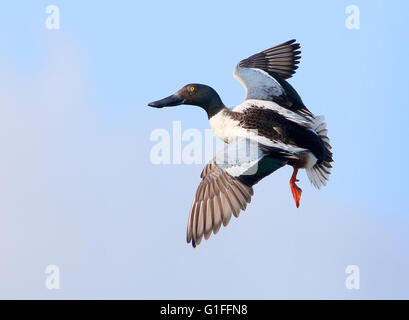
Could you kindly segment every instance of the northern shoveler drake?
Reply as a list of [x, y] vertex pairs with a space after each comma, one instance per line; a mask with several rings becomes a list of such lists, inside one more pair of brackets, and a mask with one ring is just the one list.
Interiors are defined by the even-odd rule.
[[[297, 208], [299, 207], [302, 190], [296, 185], [298, 169], [305, 169], [312, 184], [318, 189], [327, 182], [333, 163], [331, 148], [323, 116], [315, 116], [304, 104], [297, 92], [286, 80], [294, 74], [300, 59], [300, 45], [293, 40], [281, 44], [258, 53], [238, 63], [234, 70], [234, 75], [246, 89], [246, 97], [244, 102], [232, 109], [226, 107], [215, 90], [204, 84], [188, 84], [174, 94], [164, 99], [149, 103], [150, 107], [161, 108], [184, 104], [198, 106], [206, 111], [212, 129], [216, 136], [228, 144], [224, 150], [219, 151], [216, 155], [205, 167], [201, 175], [202, 180], [199, 185], [190, 210], [187, 231], [187, 243], [192, 242], [193, 247], [199, 244], [203, 238], [208, 239], [213, 231], [215, 235], [219, 230], [222, 223], [225, 227], [229, 222], [232, 214], [237, 218], [241, 210], [245, 210], [253, 194], [253, 185], [283, 166], [288, 165], [293, 166], [293, 173], [290, 179], [290, 188]], [[237, 155], [234, 161], [225, 161], [229, 148], [246, 149], [248, 140], [253, 141], [257, 140], [257, 152], [250, 157]]]

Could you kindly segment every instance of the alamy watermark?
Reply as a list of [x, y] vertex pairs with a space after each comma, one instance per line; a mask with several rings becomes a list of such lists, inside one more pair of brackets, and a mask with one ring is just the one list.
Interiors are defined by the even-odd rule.
[[45, 269], [45, 273], [47, 276], [45, 282], [45, 287], [50, 290], [59, 290], [60, 288], [60, 270], [58, 266], [56, 265], [47, 265]]
[[60, 10], [58, 6], [56, 5], [48, 5], [46, 8], [45, 13], [48, 15], [45, 21], [45, 25], [47, 29], [52, 30], [59, 30], [60, 28]]
[[[150, 141], [155, 142], [150, 151], [150, 159], [151, 163], [156, 165], [165, 164], [204, 164], [213, 158], [218, 165], [225, 168], [237, 166], [241, 166], [243, 170], [246, 169], [245, 174], [254, 174], [257, 169], [257, 164], [260, 157], [260, 150], [259, 137], [256, 130], [247, 130], [245, 136], [235, 138], [234, 141], [223, 141], [215, 138], [211, 129], [205, 129], [203, 134], [199, 129], [190, 129], [182, 130], [181, 121], [173, 121], [172, 130], [160, 129], [153, 130], [150, 135]], [[228, 142], [227, 146], [224, 142]]]
[[360, 10], [358, 6], [356, 5], [348, 5], [345, 10], [345, 14], [349, 15], [346, 17], [345, 24], [346, 28], [350, 30], [359, 30], [360, 28]]
[[352, 290], [359, 290], [360, 288], [360, 270], [359, 266], [355, 265], [348, 265], [345, 270], [345, 273], [348, 274], [348, 275], [345, 281], [345, 285], [347, 289]]

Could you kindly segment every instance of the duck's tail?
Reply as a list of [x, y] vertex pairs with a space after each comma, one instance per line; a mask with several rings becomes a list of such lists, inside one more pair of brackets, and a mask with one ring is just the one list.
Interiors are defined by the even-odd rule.
[[310, 181], [316, 188], [320, 189], [323, 185], [325, 186], [331, 172], [332, 167], [331, 162], [333, 162], [330, 141], [327, 135], [328, 131], [326, 125], [324, 116], [316, 116], [314, 120], [312, 128], [317, 134], [320, 138], [323, 144], [324, 150], [323, 155], [323, 160], [318, 162], [312, 167], [306, 169], [307, 175]]

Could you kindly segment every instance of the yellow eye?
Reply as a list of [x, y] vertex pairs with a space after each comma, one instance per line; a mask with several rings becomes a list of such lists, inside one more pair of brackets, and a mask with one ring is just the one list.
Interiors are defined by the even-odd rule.
[[194, 92], [195, 91], [195, 87], [191, 86], [189, 89], [190, 92]]

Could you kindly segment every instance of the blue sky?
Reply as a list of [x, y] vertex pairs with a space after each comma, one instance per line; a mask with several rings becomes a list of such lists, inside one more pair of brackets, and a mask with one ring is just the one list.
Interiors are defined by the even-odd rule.
[[[406, 40], [409, 27], [409, 4], [405, 1], [322, 1], [287, 3], [280, 1], [258, 1], [238, 3], [177, 1], [167, 2], [148, 2], [118, 1], [110, 4], [93, 1], [16, 1], [0, 4], [0, 188], [0, 251], [3, 263], [0, 267], [0, 298], [263, 298], [409, 298], [409, 222], [407, 204], [409, 114], [408, 107], [409, 46]], [[188, 212], [203, 165], [154, 165], [150, 162], [151, 132], [159, 128], [171, 130], [173, 121], [181, 121], [183, 130], [194, 128], [203, 131], [209, 127], [204, 111], [188, 106], [158, 110], [147, 108], [147, 103], [171, 94], [189, 82], [207, 83], [218, 91], [226, 105], [233, 106], [244, 100], [244, 90], [231, 74], [236, 63], [254, 53], [293, 38], [300, 42], [302, 51], [300, 67], [291, 81], [311, 111], [326, 116], [335, 160], [333, 173], [327, 187], [317, 192], [302, 172], [300, 185], [303, 190], [300, 209], [295, 209], [288, 185], [291, 169], [283, 168], [257, 185], [252, 203], [241, 217], [194, 250], [184, 242]], [[60, 267], [61, 290], [49, 290], [44, 286], [46, 266], [52, 264]], [[361, 275], [361, 290], [345, 289], [345, 267], [358, 264]], [[45, 29], [46, 7], [51, 4], [60, 6], [61, 27], [58, 31]], [[360, 8], [360, 30], [350, 30], [345, 27], [345, 8], [353, 3]]]

